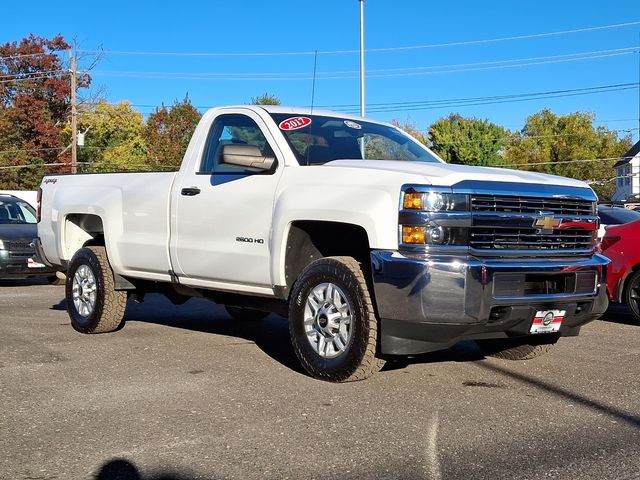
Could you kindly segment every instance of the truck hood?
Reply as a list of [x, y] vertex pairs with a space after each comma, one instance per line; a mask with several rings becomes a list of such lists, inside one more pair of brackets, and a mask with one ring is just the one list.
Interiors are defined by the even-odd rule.
[[482, 167], [460, 165], [441, 163], [410, 162], [402, 161], [371, 160], [336, 160], [325, 164], [326, 166], [359, 168], [404, 173], [422, 176], [429, 184], [441, 186], [453, 186], [458, 183], [467, 180], [520, 183], [556, 185], [583, 188], [590, 188], [586, 183], [573, 179], [553, 175], [502, 168]]

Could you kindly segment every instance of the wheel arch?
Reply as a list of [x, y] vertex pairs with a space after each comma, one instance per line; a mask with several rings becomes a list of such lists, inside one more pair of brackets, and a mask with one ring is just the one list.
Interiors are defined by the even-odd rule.
[[629, 281], [633, 276], [636, 272], [640, 271], [640, 262], [627, 270], [623, 279], [620, 280], [620, 282], [617, 293], [617, 301], [623, 304], [624, 300], [624, 296], [629, 284]]
[[281, 296], [287, 299], [294, 283], [304, 269], [312, 262], [320, 258], [334, 256], [351, 256], [366, 266], [370, 260], [370, 241], [365, 227], [355, 224], [330, 221], [306, 220], [298, 220], [290, 223], [286, 237], [285, 251], [283, 256], [284, 266], [284, 284], [281, 288]]
[[62, 231], [62, 238], [63, 258], [70, 260], [77, 251], [86, 246], [105, 246], [104, 231], [104, 223], [102, 217], [96, 214], [78, 213], [73, 213], [65, 215]]

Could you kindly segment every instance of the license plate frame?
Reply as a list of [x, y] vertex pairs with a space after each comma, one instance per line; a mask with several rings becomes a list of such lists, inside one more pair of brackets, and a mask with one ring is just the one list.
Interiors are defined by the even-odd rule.
[[27, 268], [32, 269], [42, 269], [46, 267], [47, 266], [43, 264], [35, 261], [34, 262], [33, 258], [29, 258], [27, 261]]
[[566, 314], [566, 310], [551, 309], [549, 310], [540, 310], [536, 312], [532, 321], [530, 329], [530, 334], [554, 333], [559, 331]]

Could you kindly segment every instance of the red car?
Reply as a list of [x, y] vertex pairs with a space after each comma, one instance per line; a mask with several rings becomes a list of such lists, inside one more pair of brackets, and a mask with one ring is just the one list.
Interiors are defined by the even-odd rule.
[[628, 307], [634, 319], [640, 323], [640, 220], [629, 223], [609, 226], [600, 244], [600, 251], [612, 261], [607, 268], [608, 279], [607, 284], [610, 301], [625, 303]]

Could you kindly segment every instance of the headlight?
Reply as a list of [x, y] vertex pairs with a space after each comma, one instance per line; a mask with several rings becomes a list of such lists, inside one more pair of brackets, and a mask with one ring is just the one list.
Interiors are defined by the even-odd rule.
[[2, 240], [0, 240], [0, 250], [6, 249], [5, 248], [4, 244]]
[[403, 208], [409, 210], [418, 210], [430, 212], [455, 211], [467, 211], [469, 203], [467, 195], [461, 194], [444, 193], [438, 192], [405, 192], [402, 204]]
[[428, 247], [432, 248], [441, 247], [467, 247], [469, 240], [469, 230], [472, 220], [470, 208], [470, 198], [468, 194], [452, 192], [450, 189], [418, 185], [404, 185], [402, 189], [399, 217], [399, 244], [409, 247]]
[[452, 227], [444, 227], [434, 222], [430, 222], [426, 225], [402, 225], [401, 229], [402, 243], [408, 245], [418, 245], [441, 246], [449, 245], [456, 246], [463, 246], [468, 244], [468, 231], [466, 228]]

